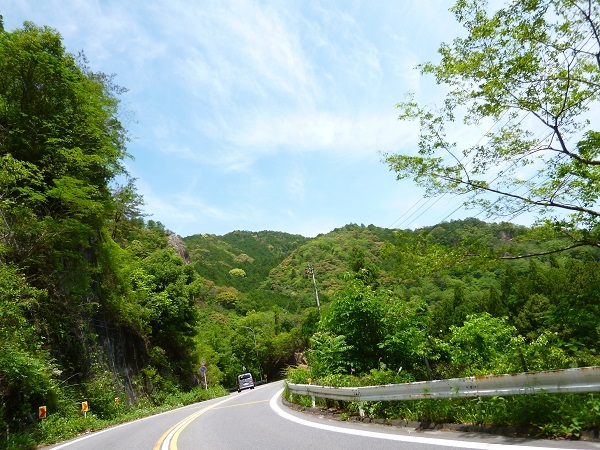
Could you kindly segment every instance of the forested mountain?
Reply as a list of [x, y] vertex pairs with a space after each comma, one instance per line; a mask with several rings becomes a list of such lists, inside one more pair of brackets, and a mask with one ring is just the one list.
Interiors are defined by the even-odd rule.
[[[303, 349], [318, 328], [325, 331], [338, 302], [348, 301], [346, 290], [351, 286], [376, 298], [367, 311], [379, 311], [381, 317], [369, 325], [361, 322], [360, 341], [371, 342], [370, 350], [361, 351], [351, 363], [354, 367], [372, 368], [362, 357], [370, 352], [386, 361], [412, 368], [417, 378], [462, 373], [456, 368], [450, 369], [448, 358], [431, 347], [431, 357], [424, 353], [420, 362], [401, 359], [401, 351], [386, 353], [385, 348], [397, 339], [398, 326], [409, 318], [419, 324], [420, 330], [436, 342], [444, 342], [471, 317], [482, 315], [503, 320], [527, 341], [551, 337], [562, 355], [562, 364], [593, 363], [599, 337], [594, 316], [600, 309], [597, 291], [600, 254], [597, 249], [577, 250], [524, 259], [514, 254], [547, 252], [562, 246], [562, 239], [545, 234], [545, 240], [535, 243], [539, 230], [505, 223], [486, 223], [474, 218], [447, 222], [417, 230], [391, 230], [351, 224], [306, 241], [270, 270], [265, 280], [256, 280], [256, 290], [236, 291], [236, 302], [217, 305], [231, 317], [235, 315], [273, 314], [274, 310], [294, 327], [304, 330], [298, 337], [298, 349]], [[348, 345], [357, 347], [357, 341], [349, 339], [353, 328], [347, 304], [342, 320], [335, 328], [335, 336], [343, 335]], [[306, 269], [312, 264], [325, 320], [319, 325], [314, 316], [316, 305], [312, 281]], [[227, 254], [228, 244], [219, 249], [218, 240], [213, 236], [214, 254]], [[579, 346], [590, 351], [589, 356], [568, 350]], [[342, 357], [339, 370], [349, 370], [350, 362]], [[399, 323], [389, 322], [401, 310], [404, 317]], [[579, 299], [577, 308], [573, 308], [575, 291]], [[370, 337], [383, 333], [374, 343]], [[398, 312], [385, 311], [389, 308], [398, 308]], [[251, 263], [261, 265], [258, 257]], [[403, 330], [405, 340], [411, 333]], [[259, 345], [264, 337], [258, 332]], [[483, 371], [496, 370], [488, 365]], [[359, 317], [368, 312], [360, 309]], [[423, 357], [429, 360], [427, 369]], [[546, 367], [547, 360], [538, 367]], [[252, 308], [247, 307], [252, 298]]]
[[370, 271], [374, 278], [386, 279], [392, 267], [392, 260], [381, 253], [382, 249], [394, 241], [394, 231], [377, 227], [371, 224], [367, 228], [363, 225], [349, 224], [343, 227], [335, 229], [326, 234], [322, 234], [311, 240], [290, 255], [276, 267], [271, 270], [266, 284], [270, 289], [290, 295], [301, 298], [305, 304], [314, 304], [313, 283], [308, 281], [307, 270], [308, 265], [312, 265], [318, 284], [318, 292], [325, 302], [338, 290], [343, 282], [343, 276], [345, 272], [362, 270], [365, 274]]
[[220, 285], [230, 285], [243, 292], [258, 288], [264, 281], [270, 270], [277, 265], [293, 251], [310, 239], [304, 237], [281, 232], [269, 231], [252, 232], [246, 231], [235, 231], [221, 236], [207, 234], [190, 236], [183, 239], [189, 253], [193, 266], [198, 274]]

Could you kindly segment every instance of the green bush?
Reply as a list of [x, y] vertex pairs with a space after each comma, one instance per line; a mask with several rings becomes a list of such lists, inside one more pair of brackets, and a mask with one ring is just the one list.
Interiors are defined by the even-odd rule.
[[415, 381], [413, 376], [407, 372], [397, 372], [383, 368], [381, 370], [373, 369], [366, 375], [360, 378], [362, 385], [370, 386], [377, 385], [398, 384], [411, 382]]
[[306, 368], [298, 367], [288, 367], [285, 371], [284, 375], [287, 381], [294, 384], [309, 384], [308, 380], [313, 378], [313, 374], [311, 370]]
[[90, 409], [99, 419], [112, 419], [122, 412], [125, 405], [120, 401], [125, 399], [125, 393], [119, 387], [120, 385], [111, 372], [103, 371], [105, 372], [97, 371], [96, 375], [86, 385], [86, 398]]

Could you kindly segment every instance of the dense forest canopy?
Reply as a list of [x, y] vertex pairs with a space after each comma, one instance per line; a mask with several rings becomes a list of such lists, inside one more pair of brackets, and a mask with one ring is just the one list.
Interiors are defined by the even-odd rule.
[[[83, 54], [75, 56], [65, 51], [59, 31], [29, 23], [11, 33], [0, 28], [0, 397], [0, 427], [9, 434], [41, 432], [34, 412], [43, 403], [57, 418], [78, 418], [77, 401], [88, 399], [97, 417], [108, 419], [118, 416], [117, 396], [128, 407], [162, 404], [176, 394], [216, 385], [231, 387], [241, 370], [251, 371], [257, 380], [281, 378], [299, 366], [303, 377], [325, 382], [381, 383], [586, 366], [600, 364], [600, 250], [598, 246], [598, 136], [586, 114], [597, 104], [599, 80], [597, 3], [565, 1], [515, 2], [493, 15], [479, 2], [459, 1], [453, 10], [470, 35], [442, 48], [441, 64], [422, 67], [454, 90], [440, 117], [410, 101], [402, 105], [404, 118], [416, 118], [421, 124], [420, 156], [387, 155], [387, 161], [400, 177], [413, 176], [433, 193], [495, 192], [505, 197], [475, 200], [490, 211], [511, 216], [535, 206], [549, 211], [548, 221], [529, 227], [469, 218], [408, 230], [349, 224], [312, 238], [275, 231], [234, 231], [222, 236], [199, 234], [182, 238], [142, 213], [144, 201], [126, 170], [128, 133], [122, 122], [121, 97], [127, 93], [108, 75], [91, 71]], [[512, 121], [493, 132], [487, 145], [460, 149], [446, 139], [443, 127], [462, 103], [469, 105], [468, 122], [527, 112], [538, 118], [552, 134], [534, 143], [529, 131]], [[528, 164], [536, 154], [549, 154], [535, 165], [542, 177], [531, 184], [510, 176], [516, 164]], [[488, 168], [506, 164], [500, 185], [483, 180]], [[454, 163], [435, 155], [439, 150], [455, 156]], [[528, 185], [528, 194], [514, 194], [513, 188]], [[556, 208], [569, 210], [569, 216], [552, 216]], [[594, 424], [587, 415], [577, 423]], [[471, 158], [463, 163], [457, 152]]]
[[123, 166], [128, 135], [120, 120], [120, 96], [126, 91], [115, 85], [111, 76], [89, 70], [84, 55], [74, 56], [64, 50], [60, 34], [51, 28], [25, 23], [22, 29], [0, 33], [0, 277], [7, 282], [0, 283], [2, 310], [10, 313], [2, 316], [3, 344], [0, 350], [3, 423], [16, 429], [26, 423], [36, 403], [58, 410], [71, 385], [84, 396], [91, 397], [99, 393], [85, 390], [107, 372], [114, 388], [134, 396], [133, 377], [144, 373], [141, 383], [157, 384], [157, 374], [186, 381], [197, 361], [193, 344], [197, 315], [194, 293], [201, 282], [198, 275], [180, 259], [168, 245], [168, 233], [160, 223], [145, 222], [138, 211], [141, 200], [132, 182], [120, 187], [115, 182], [117, 176], [126, 176]]

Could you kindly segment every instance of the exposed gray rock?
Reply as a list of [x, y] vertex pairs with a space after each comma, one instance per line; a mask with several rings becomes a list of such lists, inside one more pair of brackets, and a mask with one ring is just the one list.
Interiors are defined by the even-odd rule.
[[190, 261], [188, 252], [184, 242], [181, 237], [173, 233], [168, 234], [168, 243], [183, 260], [185, 264], [189, 264]]

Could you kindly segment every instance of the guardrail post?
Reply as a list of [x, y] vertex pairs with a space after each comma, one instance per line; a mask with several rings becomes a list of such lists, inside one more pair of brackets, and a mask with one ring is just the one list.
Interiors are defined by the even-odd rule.
[[313, 409], [316, 405], [315, 400], [315, 396], [313, 395], [311, 395], [311, 400]]
[[359, 414], [362, 419], [365, 415], [363, 404], [363, 402], [359, 402]]

